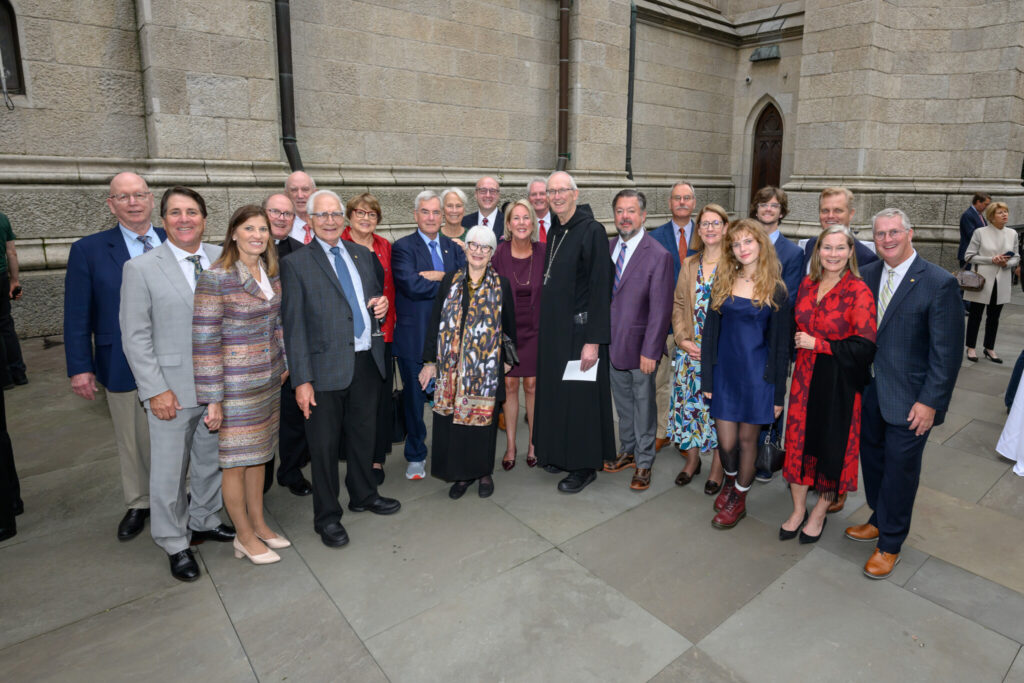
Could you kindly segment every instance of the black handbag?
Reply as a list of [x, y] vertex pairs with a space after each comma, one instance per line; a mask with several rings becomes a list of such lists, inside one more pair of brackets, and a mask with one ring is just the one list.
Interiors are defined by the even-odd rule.
[[507, 334], [503, 332], [502, 335], [502, 345], [505, 355], [504, 361], [510, 365], [515, 366], [519, 365], [520, 361], [518, 355], [515, 344]]
[[776, 472], [782, 469], [786, 451], [781, 446], [781, 434], [773, 427], [762, 432], [759, 439], [755, 467], [755, 471], [765, 471]]
[[395, 361], [393, 359], [392, 366], [393, 375], [392, 390], [391, 419], [391, 441], [396, 444], [405, 441], [407, 434], [405, 419], [403, 400], [403, 389], [396, 388], [396, 383], [398, 374]]

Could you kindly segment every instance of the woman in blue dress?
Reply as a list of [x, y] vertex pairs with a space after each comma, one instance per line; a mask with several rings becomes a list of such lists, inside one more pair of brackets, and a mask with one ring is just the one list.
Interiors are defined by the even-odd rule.
[[718, 528], [732, 528], [746, 515], [745, 498], [754, 477], [758, 434], [762, 425], [771, 423], [781, 412], [784, 404], [793, 324], [786, 288], [781, 277], [781, 267], [770, 239], [756, 220], [742, 219], [729, 223], [724, 240], [723, 259], [717, 270], [705, 327], [702, 359], [701, 390], [711, 402], [710, 412], [715, 424], [725, 476], [723, 486], [714, 506], [717, 513], [711, 523]]
[[[706, 316], [716, 269], [721, 257], [724, 232], [729, 220], [725, 209], [716, 204], [707, 204], [698, 214], [697, 228], [689, 245], [696, 253], [685, 259], [675, 288], [672, 322], [676, 346], [675, 369], [668, 426], [668, 437], [685, 456], [687, 464], [674, 481], [677, 486], [686, 486], [701, 469], [700, 453], [717, 449], [718, 441], [706, 401], [700, 391], [701, 347]], [[720, 464], [717, 474], [713, 466], [705, 491], [714, 486], [711, 493], [717, 493], [721, 485], [712, 480], [722, 478]]]

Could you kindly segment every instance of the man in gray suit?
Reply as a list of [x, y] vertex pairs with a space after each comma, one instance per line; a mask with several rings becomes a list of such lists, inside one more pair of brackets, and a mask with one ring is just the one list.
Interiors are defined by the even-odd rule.
[[309, 198], [309, 218], [315, 234], [312, 243], [281, 260], [282, 317], [289, 369], [296, 402], [304, 416], [310, 453], [314, 511], [314, 529], [328, 547], [341, 547], [350, 540], [340, 521], [343, 512], [338, 499], [340, 491], [338, 456], [343, 441], [347, 460], [345, 481], [351, 511], [390, 515], [401, 509], [399, 501], [379, 496], [372, 468], [378, 396], [385, 375], [383, 335], [373, 333], [380, 328], [371, 317], [382, 320], [389, 306], [374, 268], [377, 259], [369, 249], [341, 238], [345, 217], [342, 201], [333, 191], [319, 190]]
[[[220, 247], [201, 244], [207, 213], [204, 199], [192, 189], [174, 186], [163, 195], [160, 208], [168, 241], [124, 265], [119, 316], [124, 351], [137, 384], [139, 397], [146, 407], [150, 433], [151, 456], [150, 479], [151, 531], [155, 542], [169, 554], [172, 576], [183, 581], [196, 581], [200, 570], [189, 548], [190, 540], [232, 541], [235, 529], [221, 523], [218, 513], [222, 506], [217, 434], [208, 431], [206, 407], [197, 403], [191, 353], [194, 288], [199, 274], [220, 256]], [[190, 502], [185, 491], [186, 473], [190, 474]]]

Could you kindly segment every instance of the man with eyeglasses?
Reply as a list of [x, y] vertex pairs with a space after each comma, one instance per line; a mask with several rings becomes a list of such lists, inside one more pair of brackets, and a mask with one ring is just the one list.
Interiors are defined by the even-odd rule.
[[[312, 484], [301, 474], [301, 469], [310, 459], [305, 433], [304, 418], [296, 403], [294, 389], [290, 377], [281, 385], [279, 447], [280, 464], [277, 473], [278, 484], [287, 488], [295, 496], [306, 496], [312, 493]], [[294, 204], [287, 195], [278, 193], [267, 198], [262, 205], [269, 215], [271, 231], [279, 258], [283, 258], [302, 248], [303, 244], [290, 236], [295, 216]], [[273, 482], [274, 462], [272, 458], [267, 464], [264, 487], [267, 491]]]
[[913, 247], [913, 228], [905, 212], [890, 207], [877, 213], [872, 222], [874, 242], [881, 260], [860, 268], [864, 281], [875, 296], [877, 307], [877, 348], [862, 401], [860, 456], [866, 501], [873, 514], [866, 523], [846, 528], [845, 535], [852, 540], [877, 544], [863, 571], [866, 577], [879, 580], [889, 576], [899, 561], [901, 549], [910, 529], [912, 511], [919, 482], [922, 457], [931, 427], [942, 424], [962, 361], [964, 326], [958, 283], [948, 272], [924, 259]]
[[502, 212], [497, 208], [500, 200], [500, 185], [496, 179], [489, 176], [484, 176], [476, 183], [475, 194], [478, 210], [463, 217], [461, 225], [468, 229], [480, 224], [490, 228], [494, 231], [497, 241], [501, 241], [504, 234], [504, 217]]
[[[695, 227], [692, 215], [696, 208], [696, 199], [694, 187], [688, 181], [679, 181], [673, 185], [670, 191], [669, 204], [672, 217], [668, 222], [651, 231], [651, 236], [663, 246], [673, 258], [674, 268], [674, 279], [668, 295], [672, 296], [675, 284], [678, 279], [682, 261], [694, 252], [689, 247]], [[656, 377], [657, 419], [657, 437], [655, 443], [656, 452], [669, 443], [667, 433], [673, 372], [672, 361], [659, 364]], [[676, 348], [672, 331], [670, 326], [665, 344], [665, 353], [669, 359], [675, 359]]]
[[340, 491], [338, 455], [343, 444], [347, 455], [345, 484], [349, 497], [348, 510], [386, 515], [396, 513], [402, 505], [396, 500], [380, 496], [372, 468], [378, 396], [385, 374], [383, 336], [373, 335], [371, 318], [383, 319], [389, 306], [375, 270], [376, 258], [368, 248], [342, 238], [346, 215], [339, 196], [328, 190], [319, 190], [309, 198], [309, 217], [315, 233], [314, 241], [281, 260], [282, 318], [290, 375], [299, 409], [303, 412], [311, 457], [314, 518], [314, 528], [327, 547], [341, 547], [350, 541], [341, 521], [343, 511], [338, 499]]
[[547, 233], [551, 226], [551, 219], [546, 188], [546, 180], [542, 178], [534, 178], [527, 184], [527, 198], [534, 210], [538, 220], [538, 241], [545, 244], [547, 240]]
[[427, 397], [417, 379], [422, 368], [425, 336], [436, 293], [445, 274], [466, 266], [466, 255], [451, 239], [440, 233], [442, 218], [441, 200], [434, 191], [425, 190], [417, 195], [414, 204], [414, 217], [417, 227], [415, 232], [396, 241], [393, 246], [391, 263], [396, 292], [395, 303], [397, 316], [392, 347], [403, 383], [403, 403], [407, 435], [403, 452], [407, 461], [406, 478], [414, 481], [426, 478], [426, 430], [423, 412]]
[[294, 205], [295, 216], [291, 236], [302, 244], [309, 244], [313, 239], [313, 229], [308, 223], [307, 203], [310, 197], [317, 189], [316, 183], [311, 176], [302, 171], [295, 171], [288, 176], [285, 183], [285, 192]]
[[[545, 259], [539, 328], [537, 384], [533, 440], [539, 464], [547, 471], [568, 473], [556, 486], [563, 493], [578, 493], [595, 480], [597, 470], [616, 458], [610, 384], [608, 344], [611, 340], [611, 303], [613, 280], [613, 266], [608, 254], [608, 238], [604, 226], [594, 219], [590, 205], [577, 205], [578, 189], [574, 180], [567, 172], [556, 172], [548, 178], [547, 189], [551, 210], [558, 217], [549, 234]], [[588, 380], [562, 379], [570, 362], [579, 372], [595, 371], [596, 377]]]
[[154, 228], [151, 221], [155, 201], [145, 180], [134, 173], [127, 172], [116, 175], [111, 182], [105, 203], [118, 222], [114, 227], [79, 239], [70, 248], [65, 279], [63, 336], [67, 369], [72, 391], [83, 399], [94, 400], [100, 384], [104, 387], [118, 454], [126, 512], [118, 525], [117, 538], [126, 542], [140, 534], [150, 513], [150, 437], [147, 417], [139, 398], [136, 382], [124, 353], [118, 317], [121, 297], [122, 270], [125, 263], [160, 245], [166, 239], [165, 230]]

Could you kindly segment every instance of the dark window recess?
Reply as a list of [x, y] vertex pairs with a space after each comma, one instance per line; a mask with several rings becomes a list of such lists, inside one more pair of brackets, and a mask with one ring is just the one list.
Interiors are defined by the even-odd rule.
[[780, 177], [783, 135], [783, 124], [781, 115], [775, 107], [769, 103], [758, 117], [754, 129], [753, 159], [751, 177], [751, 198], [761, 188], [769, 185], [780, 186]]
[[20, 48], [18, 43], [16, 22], [14, 12], [8, 0], [0, 0], [0, 58], [2, 58], [3, 70], [7, 92], [13, 94], [24, 94], [24, 83], [21, 60]]

